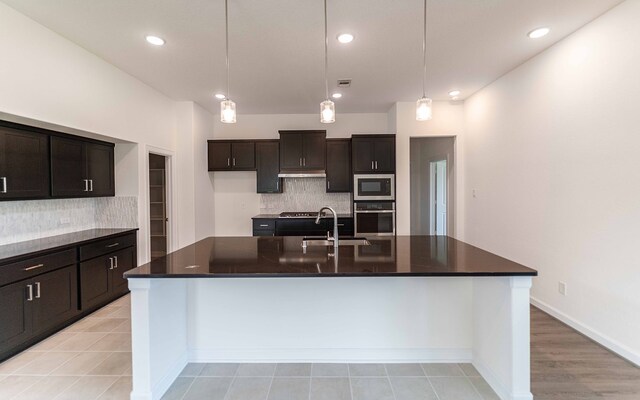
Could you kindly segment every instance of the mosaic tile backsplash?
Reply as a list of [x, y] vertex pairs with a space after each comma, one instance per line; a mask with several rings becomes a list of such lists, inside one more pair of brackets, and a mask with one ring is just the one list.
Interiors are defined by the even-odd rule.
[[352, 206], [351, 193], [326, 193], [325, 189], [326, 181], [324, 178], [284, 178], [283, 194], [261, 194], [260, 205], [260, 213], [277, 214], [284, 211], [296, 212], [311, 211], [317, 211], [323, 206], [331, 206], [339, 213], [350, 213]]
[[69, 199], [14, 201], [0, 202], [0, 245], [95, 228], [125, 228], [138, 226], [137, 215], [137, 197], [109, 197], [107, 198]]

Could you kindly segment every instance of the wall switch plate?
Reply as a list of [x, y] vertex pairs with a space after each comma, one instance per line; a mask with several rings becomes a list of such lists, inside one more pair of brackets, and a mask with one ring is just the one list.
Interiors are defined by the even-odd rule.
[[567, 292], [567, 286], [565, 282], [559, 282], [558, 286], [558, 290], [561, 295], [566, 296]]

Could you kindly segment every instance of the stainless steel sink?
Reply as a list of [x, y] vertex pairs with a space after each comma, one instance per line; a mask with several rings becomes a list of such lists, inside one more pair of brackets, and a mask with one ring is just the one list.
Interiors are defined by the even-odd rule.
[[[333, 240], [321, 237], [304, 237], [302, 243], [302, 247], [313, 246], [333, 246], [334, 242]], [[366, 238], [352, 237], [340, 237], [338, 242], [339, 246], [349, 246], [366, 245], [370, 245], [370, 242]]]

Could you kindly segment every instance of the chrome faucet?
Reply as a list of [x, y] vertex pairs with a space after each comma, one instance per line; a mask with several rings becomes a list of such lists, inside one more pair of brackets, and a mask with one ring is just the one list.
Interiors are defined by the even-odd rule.
[[322, 217], [324, 209], [325, 210], [329, 210], [333, 214], [334, 224], [334, 231], [333, 238], [329, 239], [333, 239], [333, 243], [336, 250], [339, 244], [338, 235], [338, 219], [336, 211], [333, 208], [325, 206], [320, 209], [315, 220], [315, 224], [320, 224], [320, 218]]

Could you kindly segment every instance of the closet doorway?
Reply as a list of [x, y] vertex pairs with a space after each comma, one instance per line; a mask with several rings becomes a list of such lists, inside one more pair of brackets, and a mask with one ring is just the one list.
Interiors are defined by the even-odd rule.
[[149, 195], [150, 247], [150, 258], [153, 260], [167, 255], [168, 243], [169, 221], [168, 214], [167, 199], [171, 197], [168, 194], [168, 157], [161, 155], [149, 153]]

